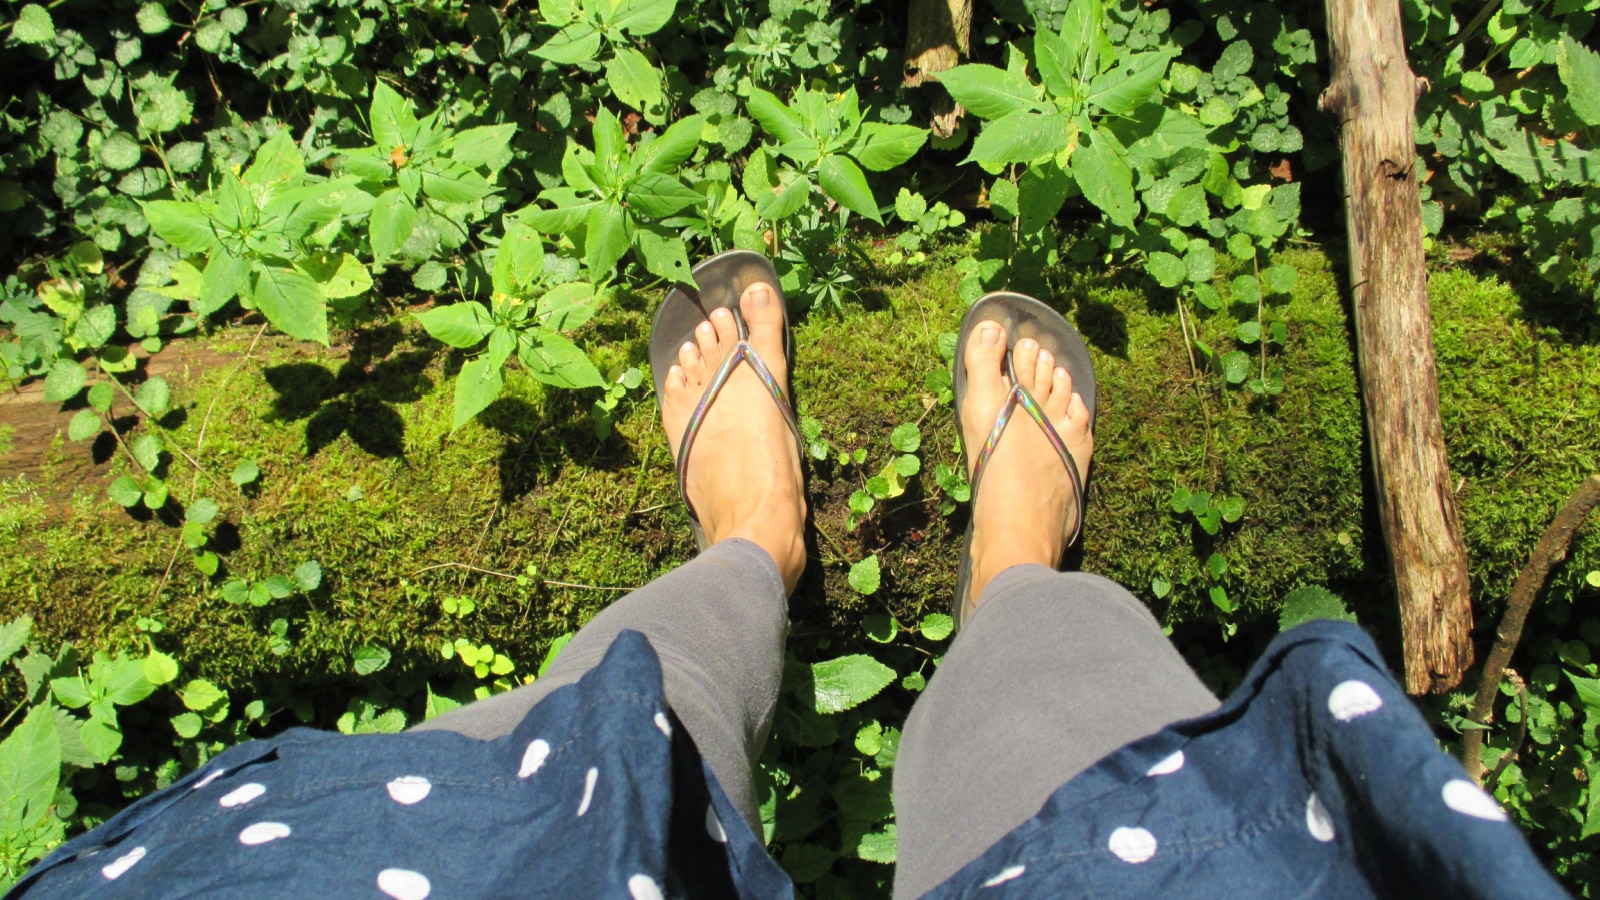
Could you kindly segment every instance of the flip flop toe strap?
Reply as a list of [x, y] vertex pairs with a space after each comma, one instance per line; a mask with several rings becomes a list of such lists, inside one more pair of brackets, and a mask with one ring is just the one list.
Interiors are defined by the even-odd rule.
[[692, 521], [698, 522], [698, 517], [687, 493], [687, 472], [691, 449], [699, 431], [714, 401], [739, 363], [746, 362], [765, 385], [802, 450], [803, 459], [803, 443], [794, 414], [782, 387], [756, 350], [746, 340], [741, 340], [722, 362], [693, 412], [682, 437], [676, 465], [676, 472], [680, 495]]
[[1080, 470], [1074, 458], [1034, 397], [1020, 385], [1014, 383], [987, 438], [979, 451], [971, 482], [971, 496], [976, 497], [979, 485], [988, 463], [1014, 411], [1020, 407], [1039, 426], [1065, 466], [1072, 484], [1077, 510], [1074, 527], [1066, 542], [1069, 547], [1077, 538], [1082, 528], [1086, 507], [1086, 502]]

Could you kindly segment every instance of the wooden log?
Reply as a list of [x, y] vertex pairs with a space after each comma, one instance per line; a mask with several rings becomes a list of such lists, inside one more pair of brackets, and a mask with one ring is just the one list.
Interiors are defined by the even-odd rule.
[[1333, 76], [1318, 105], [1337, 122], [1343, 163], [1350, 270], [1361, 383], [1381, 524], [1387, 543], [1400, 610], [1408, 692], [1441, 692], [1457, 685], [1473, 659], [1468, 568], [1442, 434], [1425, 265], [1415, 142], [1415, 100], [1427, 82], [1414, 76], [1406, 60], [1399, 0], [1325, 0]]
[[[961, 57], [970, 53], [970, 32], [972, 13], [972, 0], [911, 0], [908, 12], [907, 40], [905, 53], [904, 84], [908, 87], [922, 86], [926, 81], [937, 80], [937, 75], [958, 65]], [[949, 137], [955, 133], [964, 110], [941, 89], [933, 104], [931, 125], [936, 137]]]

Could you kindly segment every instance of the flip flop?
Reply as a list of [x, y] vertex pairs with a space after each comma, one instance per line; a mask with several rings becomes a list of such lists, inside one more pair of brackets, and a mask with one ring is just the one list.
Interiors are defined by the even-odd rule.
[[789, 385], [780, 385], [756, 350], [748, 342], [749, 331], [738, 304], [746, 288], [759, 281], [770, 285], [784, 314], [784, 350], [788, 372], [793, 370], [793, 349], [786, 306], [773, 265], [763, 254], [746, 250], [730, 250], [706, 259], [692, 269], [692, 277], [698, 288], [683, 284], [673, 287], [659, 308], [653, 322], [649, 357], [659, 404], [664, 402], [664, 385], [669, 368], [677, 363], [678, 351], [685, 342], [693, 342], [695, 329], [718, 308], [730, 309], [737, 325], [740, 341], [719, 366], [689, 420], [680, 443], [676, 467], [677, 481], [698, 549], [706, 549], [709, 544], [685, 489], [689, 456], [705, 416], [730, 375], [741, 361], [746, 363], [766, 385], [795, 438], [801, 459], [805, 458], [803, 437], [789, 399]]
[[[971, 501], [975, 507], [982, 477], [993, 452], [1014, 411], [1020, 408], [1045, 432], [1072, 480], [1077, 506], [1076, 523], [1065, 544], [1071, 547], [1081, 532], [1086, 510], [1085, 475], [1031, 394], [1019, 385], [1013, 371], [1013, 349], [1021, 339], [1031, 338], [1055, 357], [1057, 365], [1068, 370], [1075, 390], [1089, 411], [1092, 430], [1096, 406], [1096, 383], [1093, 363], [1083, 338], [1061, 315], [1039, 300], [1018, 293], [998, 292], [983, 296], [966, 312], [955, 349], [954, 405], [959, 417], [968, 384], [965, 356], [966, 343], [979, 322], [993, 320], [1004, 328], [1007, 344], [1004, 366], [1013, 386], [984, 443], [980, 446], [971, 478]], [[969, 521], [964, 540], [953, 614], [958, 628], [970, 610], [972, 525]], [[974, 450], [968, 435], [961, 435], [964, 455]]]

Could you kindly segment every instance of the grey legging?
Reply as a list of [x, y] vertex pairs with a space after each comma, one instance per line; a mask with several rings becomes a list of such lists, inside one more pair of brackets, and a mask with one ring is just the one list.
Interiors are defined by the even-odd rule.
[[[1031, 565], [1011, 568], [995, 578], [909, 715], [893, 775], [898, 829], [897, 897], [916, 897], [939, 884], [1035, 813], [1054, 790], [1109, 752], [1172, 722], [1209, 712], [1218, 704], [1167, 640], [1149, 611], [1125, 589], [1101, 577]], [[779, 687], [788, 605], [779, 573], [769, 556], [753, 543], [730, 539], [608, 607], [577, 633], [544, 677], [533, 684], [447, 713], [417, 727], [446, 729], [487, 740], [508, 734], [537, 701], [597, 665], [617, 633], [630, 628], [646, 634], [661, 660], [667, 699], [692, 736], [723, 788], [760, 833], [751, 773], [770, 730]]]

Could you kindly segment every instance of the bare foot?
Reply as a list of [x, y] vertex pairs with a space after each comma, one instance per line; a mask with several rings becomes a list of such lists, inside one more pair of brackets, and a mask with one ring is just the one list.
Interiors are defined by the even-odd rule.
[[[991, 579], [1006, 568], [1026, 562], [1057, 566], [1078, 513], [1070, 475], [1042, 430], [1020, 406], [1013, 413], [986, 467], [973, 511], [972, 576], [969, 602], [976, 606]], [[1086, 478], [1094, 444], [1089, 411], [1073, 387], [1070, 374], [1032, 339], [1023, 339], [1014, 350], [1014, 367], [1021, 385], [1033, 395], [1077, 462], [1081, 476]], [[1007, 336], [998, 322], [981, 322], [967, 340], [965, 355], [969, 384], [959, 415], [970, 471], [1011, 388], [1004, 367]]]
[[[713, 543], [735, 536], [760, 544], [775, 560], [788, 591], [792, 593], [805, 566], [803, 531], [806, 512], [799, 455], [793, 435], [767, 388], [748, 363], [737, 365], [708, 411], [690, 452], [685, 489], [707, 538]], [[665, 380], [661, 414], [675, 460], [689, 419], [721, 363], [739, 342], [738, 324], [730, 311], [719, 307], [696, 331], [694, 341], [683, 344]], [[749, 341], [782, 387], [789, 389], [781, 300], [770, 286], [759, 283], [746, 288], [739, 305], [749, 331]]]

